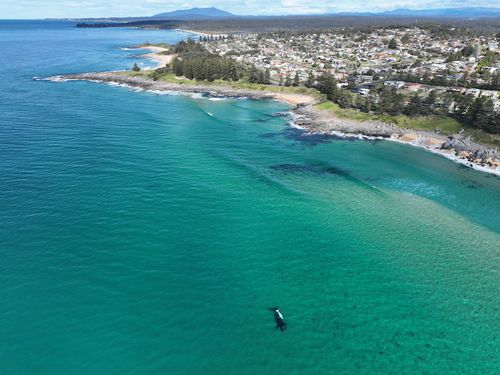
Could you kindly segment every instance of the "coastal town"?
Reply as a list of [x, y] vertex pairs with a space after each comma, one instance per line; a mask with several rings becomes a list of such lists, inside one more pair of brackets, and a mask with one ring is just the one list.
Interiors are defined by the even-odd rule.
[[124, 0], [0, 0], [0, 254], [1, 260], [0, 375], [230, 374], [309, 375], [500, 375], [500, 0], [243, 0], [140, 1]]
[[[371, 30], [359, 30], [343, 29], [327, 31], [288, 33], [281, 32], [258, 34], [221, 35], [201, 36], [200, 41], [211, 53], [232, 58], [238, 61], [255, 65], [258, 69], [268, 70], [272, 81], [277, 84], [290, 85], [311, 85], [316, 78], [326, 73], [334, 75], [339, 85], [363, 96], [368, 95], [375, 85], [384, 85], [405, 93], [419, 92], [425, 95], [432, 91], [438, 95], [455, 93], [492, 99], [495, 110], [500, 110], [500, 38], [500, 34], [471, 34], [451, 28], [437, 27], [415, 27], [378, 28]], [[450, 112], [454, 108], [452, 100], [447, 100]]]

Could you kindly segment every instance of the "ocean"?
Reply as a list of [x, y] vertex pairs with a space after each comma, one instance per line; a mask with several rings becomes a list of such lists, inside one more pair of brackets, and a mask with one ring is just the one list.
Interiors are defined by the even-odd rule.
[[[77, 29], [69, 22], [0, 20], [0, 374], [476, 374], [500, 373], [500, 178], [464, 167], [418, 148], [385, 141], [356, 141], [323, 136], [310, 136], [291, 126], [289, 118], [278, 115], [290, 107], [277, 102], [235, 99], [214, 100], [200, 95], [164, 95], [87, 82], [54, 82], [31, 79], [65, 73], [131, 68], [135, 61], [143, 67], [155, 65], [127, 47], [144, 42], [174, 42], [189, 35], [181, 32], [127, 29]], [[277, 330], [270, 307], [279, 306], [289, 326], [286, 333]]]

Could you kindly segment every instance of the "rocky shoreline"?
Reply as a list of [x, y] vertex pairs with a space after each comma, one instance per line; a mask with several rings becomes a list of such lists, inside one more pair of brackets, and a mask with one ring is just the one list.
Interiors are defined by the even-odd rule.
[[200, 93], [215, 97], [230, 97], [239, 98], [243, 97], [251, 99], [275, 99], [275, 94], [262, 91], [238, 89], [227, 87], [210, 86], [206, 84], [185, 84], [169, 83], [162, 81], [157, 81], [140, 75], [134, 76], [125, 74], [125, 72], [95, 72], [93, 73], [83, 73], [62, 75], [49, 78], [49, 80], [58, 81], [79, 80], [104, 83], [125, 85], [134, 88], [138, 88], [151, 91], [165, 91], [193, 93]]
[[306, 105], [299, 105], [291, 111], [294, 115], [294, 124], [312, 133], [341, 134], [354, 137], [371, 138], [380, 138], [407, 144], [426, 149], [454, 161], [472, 168], [500, 176], [500, 151], [496, 148], [489, 147], [475, 142], [468, 136], [462, 133], [446, 136], [436, 132], [400, 128], [395, 125], [377, 121], [370, 121], [362, 122], [350, 119], [338, 118], [330, 112], [316, 109], [311, 103]]
[[447, 136], [434, 132], [400, 128], [395, 125], [377, 121], [359, 121], [338, 117], [330, 111], [320, 110], [314, 106], [316, 102], [314, 98], [306, 95], [278, 92], [271, 92], [242, 89], [206, 84], [181, 84], [158, 81], [140, 75], [134, 76], [121, 72], [97, 72], [93, 73], [70, 74], [48, 78], [53, 81], [83, 80], [87, 81], [122, 85], [149, 91], [166, 91], [204, 94], [215, 97], [227, 97], [257, 99], [267, 99], [283, 101], [296, 107], [291, 110], [294, 125], [312, 133], [332, 134], [360, 138], [381, 138], [420, 147], [472, 168], [500, 176], [500, 153], [498, 149], [489, 147], [475, 142], [470, 138], [461, 133], [451, 136]]

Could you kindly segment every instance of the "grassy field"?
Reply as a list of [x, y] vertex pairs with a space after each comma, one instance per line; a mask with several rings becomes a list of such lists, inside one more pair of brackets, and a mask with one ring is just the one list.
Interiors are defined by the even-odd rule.
[[472, 139], [478, 143], [483, 144], [490, 146], [496, 147], [500, 149], [500, 134], [493, 134], [487, 133], [478, 129], [473, 129], [469, 128], [464, 131], [467, 135], [471, 136]]
[[[316, 90], [311, 88], [301, 87], [291, 87], [272, 85], [267, 85], [255, 83], [251, 83], [244, 79], [237, 81], [215, 80], [211, 82], [207, 81], [198, 81], [194, 79], [191, 80], [184, 77], [178, 77], [171, 73], [163, 73], [156, 76], [157, 80], [168, 83], [192, 85], [201, 84], [211, 86], [245, 90], [262, 91], [273, 93], [287, 93], [312, 96], [318, 101], [323, 100], [323, 95]], [[137, 72], [124, 72], [122, 73], [131, 76], [144, 76], [152, 78], [155, 76], [154, 71], [143, 71]]]
[[427, 130], [432, 131], [437, 129], [443, 133], [448, 134], [453, 134], [459, 132], [463, 127], [459, 122], [452, 118], [448, 117], [429, 116], [411, 117], [403, 115], [391, 116], [393, 115], [384, 115], [370, 114], [351, 109], [346, 109], [340, 108], [337, 104], [330, 102], [325, 102], [315, 106], [319, 109], [326, 110], [333, 112], [337, 117], [351, 119], [359, 121], [380, 121], [388, 123], [392, 123], [402, 128], [420, 130]]
[[137, 46], [140, 47], [158, 47], [167, 49], [171, 49], [173, 46], [166, 43], [150, 43], [146, 42], [141, 44]]

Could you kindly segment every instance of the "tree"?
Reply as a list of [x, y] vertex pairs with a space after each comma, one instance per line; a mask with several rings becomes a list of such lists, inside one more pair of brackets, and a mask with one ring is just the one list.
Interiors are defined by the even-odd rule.
[[284, 85], [287, 87], [291, 86], [292, 85], [292, 81], [290, 76], [288, 73], [287, 76], [286, 76]]
[[403, 99], [402, 95], [398, 94], [395, 88], [383, 87], [379, 95], [380, 99], [378, 105], [378, 109], [380, 113], [388, 113], [386, 114], [396, 115], [400, 113], [403, 107]]
[[463, 57], [469, 57], [473, 55], [474, 51], [474, 47], [472, 45], [468, 45], [462, 49], [461, 53]]
[[239, 79], [239, 75], [238, 70], [236, 66], [236, 64], [231, 64], [229, 70], [228, 76], [228, 80], [234, 81], [238, 81]]
[[300, 79], [299, 74], [300, 73], [296, 72], [294, 77], [292, 85], [295, 87], [299, 86], [300, 84]]
[[474, 101], [470, 107], [468, 115], [469, 120], [472, 127], [478, 128], [491, 133], [500, 133], [500, 123], [498, 123], [498, 115], [495, 111], [493, 101], [490, 99], [483, 97], [477, 97]]
[[389, 50], [390, 49], [394, 49], [392, 50], [398, 49], [398, 45], [396, 39], [394, 38], [392, 39], [391, 39], [388, 45]]
[[252, 65], [250, 72], [249, 78], [249, 82], [252, 83], [257, 83], [259, 80], [259, 73], [255, 65]]
[[264, 72], [259, 70], [258, 75], [258, 83], [261, 84], [265, 84], [265, 79]]
[[134, 63], [134, 65], [132, 69], [134, 72], [138, 72], [141, 71], [140, 67], [136, 64], [138, 63]]
[[368, 113], [372, 110], [373, 104], [373, 97], [370, 95], [369, 97], [365, 97], [362, 102], [361, 107], [360, 106], [361, 111]]
[[326, 95], [328, 100], [334, 100], [336, 96], [337, 90], [338, 92], [337, 82], [335, 78], [330, 74], [328, 73], [329, 74], [324, 74], [318, 78], [318, 90], [322, 93]]
[[419, 115], [423, 113], [424, 108], [422, 104], [422, 101], [418, 93], [415, 93], [410, 99], [409, 103], [408, 104], [405, 109], [405, 114], [411, 117], [414, 117]]
[[497, 72], [493, 77], [491, 81], [491, 88], [495, 90], [500, 90], [500, 72]]
[[264, 84], [268, 85], [271, 84], [271, 76], [269, 68], [268, 67], [265, 71], [264, 76]]
[[430, 114], [436, 102], [437, 98], [437, 96], [435, 90], [431, 90], [429, 93], [429, 94], [426, 99], [425, 97], [424, 104], [423, 102], [425, 108], [427, 109]]
[[455, 105], [455, 111], [459, 116], [463, 117], [467, 115], [470, 107], [474, 101], [474, 97], [470, 94], [465, 94], [467, 95], [458, 95], [455, 99], [456, 104]]
[[305, 86], [309, 88], [313, 87], [315, 82], [315, 80], [314, 73], [311, 71], [308, 72], [308, 77], [305, 83]]
[[341, 90], [337, 90], [335, 100], [339, 105], [339, 106], [343, 108], [347, 108], [352, 107], [353, 103], [353, 96], [351, 92], [345, 90], [339, 89]]

